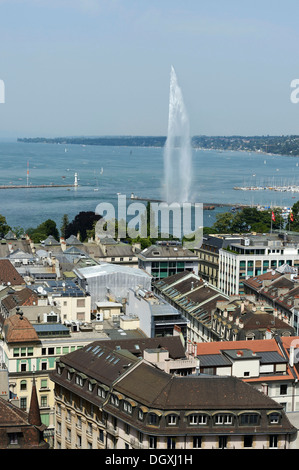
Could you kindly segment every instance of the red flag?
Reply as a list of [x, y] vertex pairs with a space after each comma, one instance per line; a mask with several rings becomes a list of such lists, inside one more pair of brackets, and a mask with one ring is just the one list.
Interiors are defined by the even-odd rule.
[[294, 217], [292, 211], [290, 214], [290, 221], [294, 222], [292, 221], [294, 221]]
[[272, 220], [275, 221], [275, 215], [273, 211], [272, 212]]

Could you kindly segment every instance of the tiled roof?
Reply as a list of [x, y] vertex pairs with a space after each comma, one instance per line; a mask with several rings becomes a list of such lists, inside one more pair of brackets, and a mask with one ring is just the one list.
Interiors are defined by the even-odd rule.
[[18, 314], [12, 316], [5, 319], [3, 329], [5, 340], [8, 344], [11, 343], [23, 343], [40, 342], [39, 338], [33, 326], [27, 318]]
[[[280, 349], [275, 339], [265, 339], [261, 340], [255, 340], [247, 341], [249, 340], [239, 341], [221, 341], [202, 343], [197, 343], [197, 355], [218, 354], [223, 350], [236, 349], [249, 349], [256, 353], [266, 351], [275, 351], [281, 354]], [[285, 337], [284, 340], [288, 340]]]
[[2, 304], [8, 312], [17, 306], [28, 305], [34, 305], [35, 301], [37, 305], [38, 299], [38, 295], [30, 289], [26, 287], [26, 288], [23, 289], [19, 291], [15, 291], [13, 294], [9, 295], [2, 300]]
[[10, 261], [6, 259], [0, 259], [0, 283], [4, 283], [7, 284], [8, 282], [13, 286], [23, 285], [26, 283], [25, 282], [23, 278], [18, 272]]

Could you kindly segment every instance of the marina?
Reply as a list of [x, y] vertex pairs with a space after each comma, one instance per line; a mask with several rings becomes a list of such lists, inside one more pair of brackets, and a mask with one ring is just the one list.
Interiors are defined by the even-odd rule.
[[298, 193], [299, 191], [299, 186], [290, 186], [286, 185], [288, 186], [241, 186], [239, 187], [237, 186], [233, 188], [234, 190], [249, 191], [262, 191], [266, 190], [270, 191], [287, 192]]

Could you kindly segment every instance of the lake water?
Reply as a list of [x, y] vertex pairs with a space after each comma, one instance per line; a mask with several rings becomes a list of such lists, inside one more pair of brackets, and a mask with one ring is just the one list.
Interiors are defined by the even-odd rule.
[[[29, 162], [29, 184], [73, 184], [76, 171], [79, 177], [79, 186], [76, 190], [72, 188], [14, 189], [0, 190], [1, 205], [0, 214], [5, 216], [8, 224], [13, 227], [20, 226], [24, 228], [34, 227], [49, 218], [55, 220], [59, 229], [63, 214], [68, 214], [70, 222], [79, 211], [94, 211], [99, 203], [105, 201], [117, 204], [117, 193], [126, 194], [129, 204], [131, 192], [140, 197], [162, 199], [163, 175], [163, 148], [155, 148], [66, 145], [11, 142], [0, 142], [0, 185], [27, 184], [27, 162]], [[256, 153], [204, 150], [193, 150], [193, 169], [192, 202], [231, 204], [235, 203], [292, 206], [298, 199], [299, 193], [291, 193], [271, 191], [235, 191], [234, 186], [299, 184], [299, 159], [294, 157], [267, 155]], [[214, 222], [217, 213], [229, 210], [223, 207], [210, 211], [204, 211], [204, 225], [211, 226]]]

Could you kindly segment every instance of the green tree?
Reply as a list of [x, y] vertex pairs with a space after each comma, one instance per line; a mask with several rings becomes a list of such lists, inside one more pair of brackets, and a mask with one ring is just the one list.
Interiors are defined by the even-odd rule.
[[8, 225], [4, 216], [0, 215], [0, 236], [5, 236], [11, 228]]
[[72, 222], [68, 224], [65, 230], [65, 238], [67, 238], [74, 234], [76, 237], [79, 232], [81, 241], [85, 241], [88, 237], [87, 232], [94, 229], [94, 223], [101, 219], [103, 217], [100, 215], [98, 215], [91, 211], [83, 211], [76, 215]]
[[45, 239], [49, 236], [51, 235], [57, 240], [59, 240], [59, 234], [55, 221], [51, 220], [52, 219], [48, 219], [44, 222], [43, 222], [35, 228], [31, 228], [27, 229], [27, 233], [30, 237], [33, 242], [36, 243], [40, 243], [40, 241]]
[[291, 211], [293, 220], [291, 220], [290, 215], [288, 219], [288, 224], [292, 231], [299, 231], [299, 201], [297, 201], [292, 207]]

